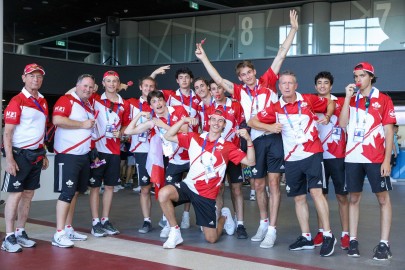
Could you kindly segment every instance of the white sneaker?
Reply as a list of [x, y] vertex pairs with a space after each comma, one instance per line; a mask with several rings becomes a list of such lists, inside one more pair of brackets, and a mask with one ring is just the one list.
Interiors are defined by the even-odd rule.
[[256, 201], [256, 195], [254, 194], [250, 194], [250, 201]]
[[175, 247], [183, 242], [183, 239], [181, 235], [180, 229], [171, 228], [170, 231], [167, 241], [163, 244], [163, 248], [168, 249], [174, 249]]
[[69, 248], [74, 246], [74, 244], [68, 237], [64, 231], [62, 234], [58, 233], [55, 233], [52, 240], [52, 245], [64, 248]]
[[134, 192], [138, 192], [138, 194], [141, 190], [141, 187], [139, 186], [134, 188], [133, 189]]
[[230, 209], [226, 207], [225, 207], [221, 209], [221, 215], [225, 217], [226, 219], [224, 226], [224, 228], [227, 234], [229, 235], [233, 235], [235, 231], [235, 224], [233, 219], [232, 216]]
[[391, 177], [390, 178], [390, 182], [394, 183], [398, 181], [397, 180]]
[[264, 228], [263, 229], [260, 225], [259, 227], [256, 234], [251, 238], [251, 241], [255, 242], [259, 242], [263, 241], [266, 235], [268, 230], [268, 226], [267, 226]]
[[170, 229], [170, 227], [168, 223], [167, 224], [165, 227], [164, 226], [160, 233], [160, 237], [162, 238], [166, 238], [169, 237]]
[[261, 242], [260, 247], [263, 248], [269, 248], [273, 247], [276, 239], [276, 230], [274, 229], [272, 230], [268, 230], [268, 231], [265, 236], [264, 240]]
[[113, 191], [115, 193], [119, 191], [120, 189], [118, 185], [116, 186], [114, 186]]
[[181, 223], [180, 228], [182, 229], [186, 229], [190, 228], [190, 218], [189, 216], [187, 217], [183, 214]]
[[83, 234], [81, 234], [77, 232], [72, 227], [70, 228], [65, 228], [65, 232], [68, 238], [72, 241], [83, 241], [87, 240], [87, 236]]

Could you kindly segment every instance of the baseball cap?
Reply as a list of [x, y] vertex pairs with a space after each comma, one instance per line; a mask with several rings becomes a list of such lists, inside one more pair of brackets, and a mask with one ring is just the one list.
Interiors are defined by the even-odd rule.
[[108, 71], [104, 73], [103, 78], [103, 79], [108, 76], [114, 76], [118, 78], [119, 80], [119, 76], [117, 72], [113, 71]]
[[354, 68], [353, 72], [357, 70], [361, 70], [369, 72], [374, 75], [374, 68], [370, 63], [366, 62], [360, 62], [362, 63], [358, 63]]
[[31, 64], [26, 65], [24, 69], [24, 75], [29, 74], [35, 71], [39, 71], [42, 75], [45, 75], [45, 71], [44, 71], [43, 67], [35, 63], [31, 63]]
[[210, 119], [213, 115], [217, 115], [221, 117], [225, 120], [226, 120], [224, 114], [225, 113], [221, 110], [217, 109], [212, 109], [208, 112], [208, 116]]

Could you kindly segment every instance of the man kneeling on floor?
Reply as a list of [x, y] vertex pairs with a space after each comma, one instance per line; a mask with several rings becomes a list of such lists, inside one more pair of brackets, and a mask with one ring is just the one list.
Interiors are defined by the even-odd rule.
[[255, 162], [255, 153], [252, 141], [248, 133], [244, 128], [237, 131], [238, 136], [246, 139], [248, 146], [246, 154], [233, 144], [221, 138], [221, 134], [226, 124], [224, 114], [221, 110], [215, 110], [209, 118], [209, 132], [201, 134], [191, 132], [189, 133], [177, 133], [182, 125], [186, 123], [195, 125], [197, 119], [186, 117], [171, 127], [164, 136], [166, 140], [178, 143], [180, 147], [188, 149], [190, 160], [190, 169], [185, 179], [181, 182], [174, 185], [168, 185], [162, 188], [159, 193], [159, 200], [161, 208], [171, 227], [168, 240], [163, 245], [164, 248], [174, 248], [183, 242], [180, 230], [175, 218], [174, 207], [190, 201], [195, 209], [197, 225], [202, 226], [206, 241], [211, 243], [215, 243], [221, 235], [224, 227], [230, 229], [235, 226], [229, 208], [222, 208], [221, 215], [217, 221], [215, 199], [219, 191], [220, 185], [225, 173], [228, 161], [232, 161], [235, 165], [241, 163], [250, 166], [254, 166]]

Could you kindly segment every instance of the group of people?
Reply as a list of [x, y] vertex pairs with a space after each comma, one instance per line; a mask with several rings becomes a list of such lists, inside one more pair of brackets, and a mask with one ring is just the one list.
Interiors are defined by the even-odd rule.
[[[279, 71], [299, 28], [296, 10], [290, 13], [290, 31], [269, 68], [261, 77], [257, 78], [256, 70], [250, 61], [243, 61], [236, 66], [236, 74], [241, 84], [233, 83], [223, 78], [210, 62], [203, 48], [203, 42], [196, 44], [195, 55], [203, 64], [212, 80], [194, 77], [190, 69], [182, 68], [176, 71], [177, 90], [157, 90], [156, 75], [165, 73], [170, 66], [162, 66], [140, 81], [141, 97], [125, 100], [117, 93], [121, 89], [119, 75], [114, 71], [107, 71], [103, 77], [104, 94], [97, 95], [94, 76], [87, 74], [79, 76], [75, 88], [59, 99], [53, 109], [52, 122], [57, 127], [55, 135], [55, 192], [61, 192], [56, 207], [56, 230], [51, 243], [59, 247], [72, 247], [75, 241], [86, 240], [87, 236], [74, 231], [72, 224], [77, 195], [90, 187], [90, 202], [92, 218], [92, 236], [101, 237], [120, 233], [109, 219], [114, 187], [120, 182], [120, 138], [125, 135], [131, 138], [130, 152], [134, 154], [140, 188], [140, 204], [144, 221], [139, 233], [147, 233], [152, 230], [150, 190], [154, 186], [163, 215], [159, 223], [163, 228], [159, 236], [166, 239], [163, 248], [174, 248], [183, 242], [180, 229], [190, 228], [190, 204], [194, 207], [197, 225], [201, 227], [207, 242], [216, 243], [223, 231], [240, 239], [248, 239], [244, 221], [242, 185], [244, 179], [242, 165], [251, 168], [260, 216], [257, 232], [251, 237], [251, 241], [260, 242], [260, 248], [271, 248], [276, 243], [281, 174], [285, 172], [287, 197], [294, 197], [296, 213], [301, 232], [296, 241], [288, 247], [293, 251], [311, 249], [321, 245], [320, 256], [331, 256], [334, 252], [337, 238], [331, 229], [327, 197], [329, 180], [331, 176], [338, 203], [342, 230], [340, 245], [352, 257], [360, 256], [357, 234], [363, 183], [366, 175], [380, 205], [381, 237], [373, 258], [377, 260], [387, 260], [392, 256], [388, 240], [391, 223], [391, 205], [388, 191], [392, 189], [390, 180], [393, 127], [396, 121], [392, 100], [375, 87], [376, 77], [373, 65], [366, 62], [359, 63], [353, 68], [354, 83], [347, 84], [345, 97], [339, 98], [331, 94], [333, 83], [332, 73], [325, 71], [319, 72], [314, 79], [316, 94], [299, 94], [296, 75], [291, 71]], [[5, 122], [4, 142], [7, 166], [2, 190], [9, 192], [5, 209], [6, 233], [1, 249], [11, 252], [20, 252], [22, 248], [35, 246], [35, 242], [29, 238], [24, 228], [34, 190], [39, 188], [40, 171], [48, 166], [44, 149], [45, 125], [49, 114], [45, 98], [38, 92], [46, 71], [40, 66], [31, 63], [25, 67], [22, 77], [25, 85], [21, 93], [13, 98], [4, 112]], [[318, 218], [318, 232], [314, 238], [310, 232], [307, 193], [313, 198]], [[223, 207], [224, 182], [226, 176], [230, 184], [235, 221], [229, 207]], [[182, 203], [185, 207], [179, 227], [174, 208]], [[101, 216], [99, 209], [99, 188], [104, 183]], [[277, 81], [281, 96], [277, 91]]]

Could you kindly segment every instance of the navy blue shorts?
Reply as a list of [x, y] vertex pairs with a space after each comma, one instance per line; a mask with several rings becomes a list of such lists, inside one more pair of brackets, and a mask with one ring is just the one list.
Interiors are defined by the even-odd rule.
[[183, 178], [183, 174], [188, 172], [190, 168], [190, 164], [188, 163], [182, 165], [178, 165], [170, 163], [169, 163], [166, 168], [165, 175], [165, 184], [172, 184], [181, 182]]
[[326, 188], [323, 188], [323, 194], [328, 194], [329, 190], [329, 179], [331, 176], [335, 191], [335, 194], [342, 195], [346, 195], [348, 194], [345, 181], [345, 169], [344, 158], [336, 158], [332, 159], [324, 159], [325, 174], [326, 184]]
[[381, 167], [381, 163], [345, 163], [346, 184], [348, 192], [363, 192], [363, 187], [364, 181], [366, 174], [373, 193], [378, 193], [380, 192], [392, 190], [392, 186], [391, 184], [390, 177], [381, 177], [380, 169]]
[[311, 156], [302, 160], [296, 161], [286, 161], [285, 164], [286, 188], [288, 198], [306, 194], [310, 189], [315, 188], [324, 188], [326, 184], [324, 171], [323, 158], [323, 153], [316, 153]]
[[228, 174], [228, 179], [230, 183], [240, 183], [244, 181], [244, 175], [243, 177], [242, 167], [240, 163], [237, 165], [236, 166], [233, 162], [229, 161], [227, 166], [225, 175], [223, 181], [225, 181], [226, 174], [227, 176]]
[[67, 194], [72, 197], [73, 197], [76, 191], [84, 193], [87, 189], [87, 185], [90, 178], [90, 158], [88, 154], [84, 155], [60, 154], [56, 154], [54, 162], [54, 192], [58, 192]]
[[[43, 164], [43, 160], [33, 164], [24, 157], [22, 153], [17, 154], [13, 152], [13, 157], [19, 168], [19, 172], [18, 170], [15, 177], [6, 172], [4, 176], [4, 179], [1, 191], [6, 192], [22, 192], [25, 190], [35, 190], [40, 188], [40, 176]], [[24, 151], [30, 151], [29, 149]]]
[[281, 134], [270, 134], [257, 137], [253, 142], [255, 150], [256, 165], [251, 168], [252, 170], [253, 178], [263, 178], [269, 173], [284, 173], [284, 159], [283, 144]]
[[135, 159], [135, 164], [138, 177], [138, 182], [140, 186], [146, 186], [150, 184], [150, 177], [147, 171], [146, 166], [146, 162], [148, 154], [149, 153], [134, 153]]
[[120, 164], [121, 160], [119, 155], [110, 154], [99, 152], [99, 160], [105, 159], [106, 163], [98, 168], [92, 169], [92, 175], [89, 181], [89, 186], [94, 188], [95, 187], [100, 187], [103, 182], [107, 186], [117, 186], [120, 182]]
[[190, 202], [193, 206], [196, 217], [196, 225], [211, 228], [216, 228], [216, 200], [206, 198], [199, 195], [190, 190], [188, 186], [183, 182], [181, 182], [174, 185], [176, 189], [179, 196], [179, 200], [173, 204], [176, 206]]

